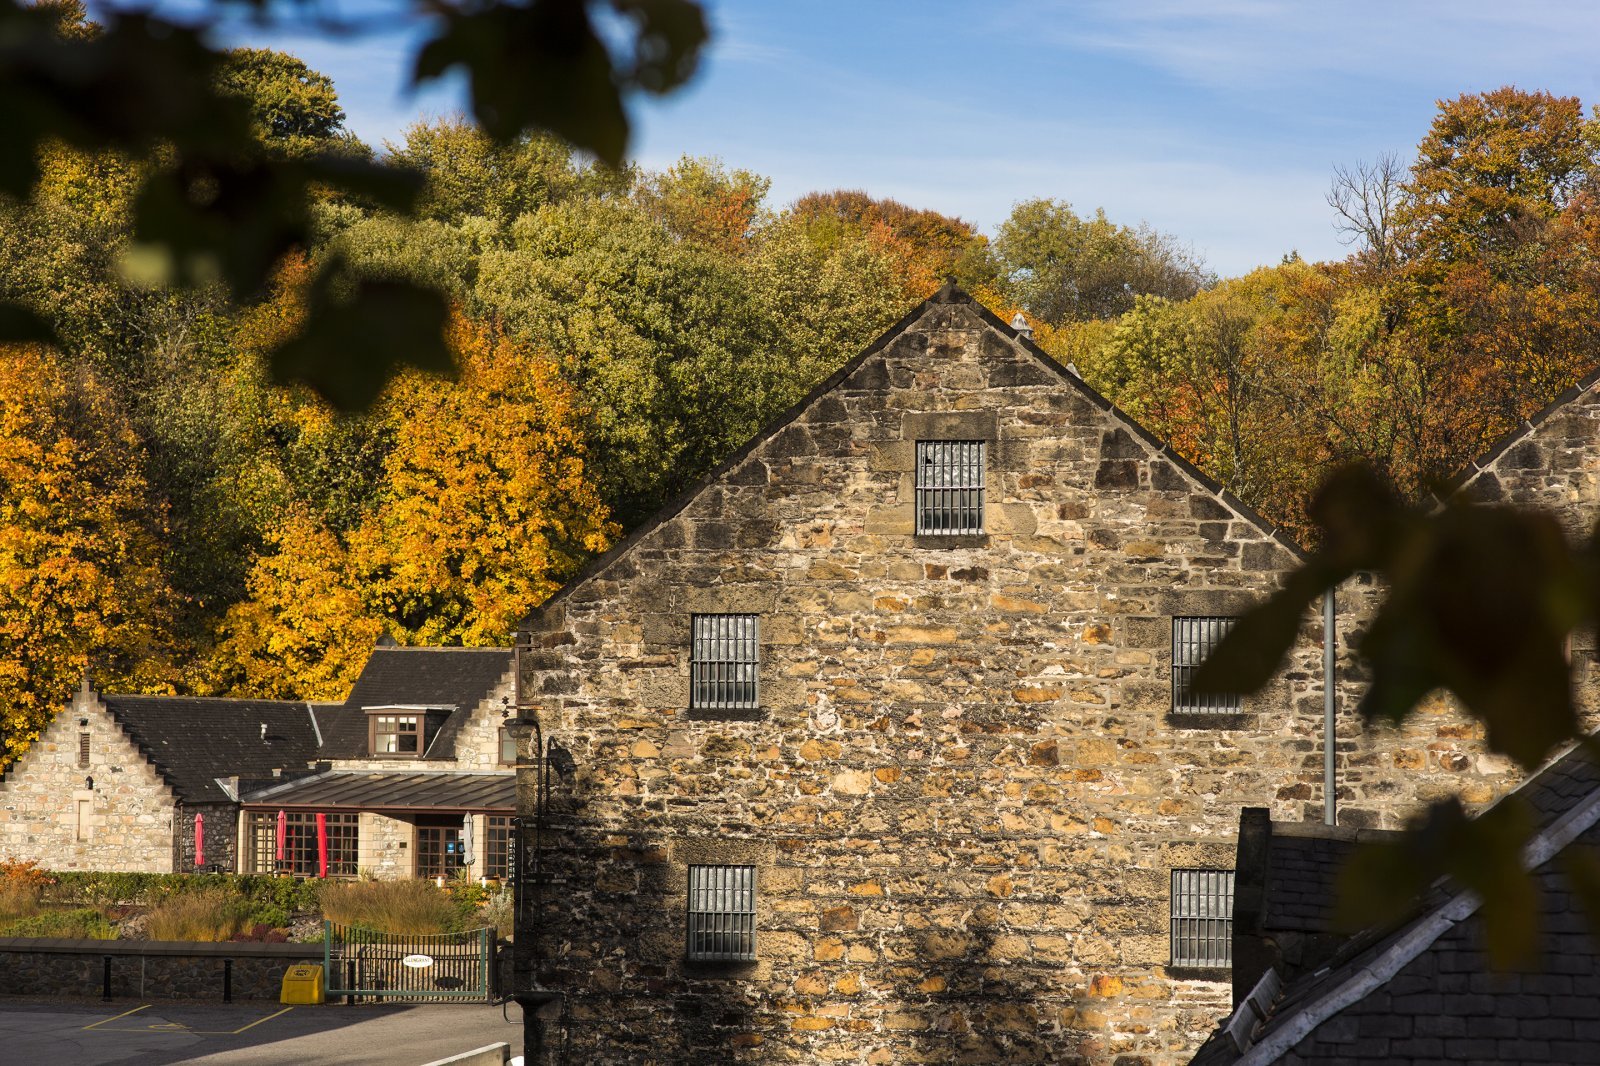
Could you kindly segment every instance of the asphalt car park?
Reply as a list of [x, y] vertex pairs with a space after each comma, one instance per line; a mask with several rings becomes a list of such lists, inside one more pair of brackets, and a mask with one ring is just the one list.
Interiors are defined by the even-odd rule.
[[476, 1004], [283, 1006], [278, 1004], [114, 1003], [0, 999], [0, 1060], [9, 1063], [156, 1066], [169, 1063], [198, 1063], [207, 1066], [263, 1066], [292, 1063], [302, 1066], [378, 1063], [416, 1066], [499, 1041], [511, 1044], [511, 1055], [521, 1055], [522, 1017], [519, 1007]]

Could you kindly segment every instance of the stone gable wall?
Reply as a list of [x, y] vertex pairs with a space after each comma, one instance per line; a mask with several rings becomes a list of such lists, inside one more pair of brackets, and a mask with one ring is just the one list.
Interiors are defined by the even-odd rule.
[[[177, 807], [174, 795], [93, 693], [80, 692], [0, 782], [0, 859], [37, 862], [47, 869], [171, 872], [179, 845], [173, 830]], [[79, 765], [79, 734], [90, 733], [90, 759], [88, 768]], [[89, 821], [80, 835], [78, 824], [79, 802], [86, 802]], [[87, 777], [93, 777], [94, 789], [84, 787]]]
[[[917, 321], [627, 551], [554, 601], [533, 621], [523, 683], [549, 737], [572, 754], [577, 772], [554, 781], [548, 903], [536, 920], [545, 984], [569, 992], [571, 1036], [578, 1059], [611, 1062], [1185, 1062], [1229, 1006], [1228, 973], [1169, 969], [1169, 891], [1173, 867], [1231, 868], [1239, 807], [1268, 805], [1277, 819], [1321, 818], [1321, 660], [1319, 619], [1310, 618], [1283, 674], [1233, 716], [1172, 715], [1170, 689], [1172, 616], [1235, 614], [1271, 591], [1294, 559], [1257, 524], [963, 303], [930, 304]], [[1449, 753], [1476, 752], [1472, 734], [1445, 710], [1404, 735], [1369, 736], [1348, 712], [1339, 721], [1343, 821], [1392, 825], [1425, 794], [1472, 782], [1492, 794], [1505, 768]], [[689, 621], [695, 612], [758, 612], [761, 624], [761, 715], [754, 721], [701, 720], [689, 712]], [[705, 861], [751, 863], [759, 870], [758, 962], [692, 965], [683, 959], [687, 866]], [[918, 438], [987, 440], [987, 535], [940, 543], [913, 535], [913, 449]], [[1348, 654], [1375, 589], [1357, 580], [1340, 593], [1341, 706], [1351, 712], [1362, 681]]]

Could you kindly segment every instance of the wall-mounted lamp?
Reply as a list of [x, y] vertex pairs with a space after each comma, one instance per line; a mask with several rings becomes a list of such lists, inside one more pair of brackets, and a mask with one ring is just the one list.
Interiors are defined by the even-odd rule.
[[92, 776], [85, 776], [85, 789], [92, 791], [94, 788], [94, 780]]
[[80, 727], [87, 727], [89, 723], [88, 717], [81, 717], [78, 723]]

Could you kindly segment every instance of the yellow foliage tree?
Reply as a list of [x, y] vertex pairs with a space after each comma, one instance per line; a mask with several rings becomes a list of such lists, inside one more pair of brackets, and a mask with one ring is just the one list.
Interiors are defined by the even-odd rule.
[[208, 671], [213, 691], [268, 697], [338, 699], [347, 692], [377, 637], [386, 632], [406, 644], [485, 646], [507, 643], [516, 624], [561, 585], [591, 554], [604, 550], [619, 532], [586, 473], [577, 395], [550, 360], [488, 327], [457, 317], [450, 335], [462, 376], [455, 384], [417, 374], [396, 379], [377, 413], [393, 437], [376, 503], [344, 537], [306, 506], [295, 506], [270, 533], [248, 579], [248, 597], [228, 610]]
[[159, 546], [144, 521], [153, 513], [138, 467], [139, 445], [93, 378], [80, 375], [69, 381], [41, 349], [0, 347], [0, 765], [8, 764], [25, 751], [91, 666], [99, 680], [139, 691], [169, 691], [167, 641], [170, 598], [158, 568]]
[[589, 556], [605, 549], [619, 532], [586, 474], [577, 396], [552, 361], [494, 329], [457, 316], [449, 334], [462, 374], [455, 386], [413, 373], [392, 388], [386, 407], [396, 427], [396, 444], [387, 461], [387, 489], [377, 510], [349, 537], [352, 562], [368, 601], [402, 643], [488, 645], [506, 642], [516, 624], [571, 576]]
[[370, 614], [350, 572], [346, 550], [337, 537], [303, 508], [294, 508], [268, 535], [267, 551], [258, 557], [247, 581], [248, 598], [230, 608], [222, 624], [220, 637], [212, 656], [209, 687], [216, 691], [267, 698], [337, 700], [346, 696], [384, 625]]

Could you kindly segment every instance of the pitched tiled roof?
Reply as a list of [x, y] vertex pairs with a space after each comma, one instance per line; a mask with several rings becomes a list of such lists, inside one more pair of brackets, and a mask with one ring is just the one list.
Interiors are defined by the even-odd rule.
[[249, 791], [240, 798], [247, 806], [270, 807], [315, 807], [323, 809], [472, 811], [476, 810], [514, 810], [516, 781], [513, 773], [331, 771]]
[[367, 708], [393, 706], [444, 708], [454, 710], [435, 736], [425, 757], [446, 759], [454, 758], [456, 737], [474, 708], [508, 677], [514, 660], [510, 648], [405, 648], [380, 646], [375, 648], [344, 705], [319, 705], [314, 709], [323, 738], [324, 758], [359, 758], [368, 755]]
[[289, 701], [122, 695], [110, 694], [99, 697], [112, 716], [180, 799], [188, 803], [227, 802], [231, 798], [215, 779], [233, 776], [267, 776], [275, 769], [302, 768], [319, 757], [315, 730], [305, 702]]
[[1232, 1064], [1370, 1062], [1404, 1064], [1461, 1061], [1492, 1063], [1600, 1062], [1600, 947], [1590, 935], [1583, 911], [1560, 872], [1558, 854], [1573, 841], [1600, 845], [1600, 761], [1581, 746], [1560, 757], [1516, 791], [1534, 812], [1537, 831], [1528, 853], [1540, 893], [1540, 964], [1533, 973], [1489, 974], [1475, 896], [1450, 882], [1434, 886], [1409, 920], [1357, 934], [1324, 967], [1289, 984], [1243, 1054], [1225, 1028], [1217, 1030], [1192, 1061], [1195, 1066], [1228, 1066]]

